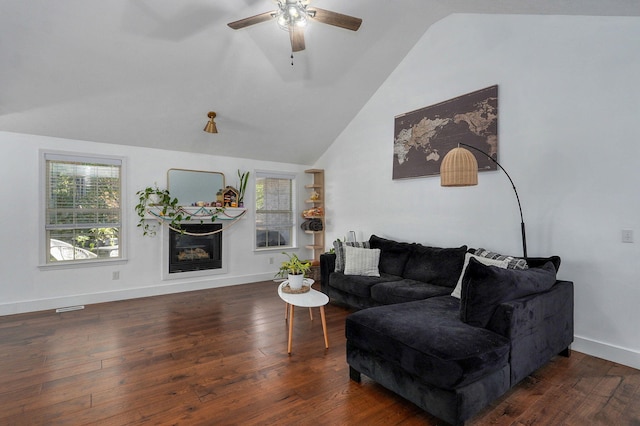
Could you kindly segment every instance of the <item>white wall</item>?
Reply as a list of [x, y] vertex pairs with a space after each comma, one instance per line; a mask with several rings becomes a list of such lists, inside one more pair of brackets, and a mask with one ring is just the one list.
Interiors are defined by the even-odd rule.
[[[397, 239], [447, 247], [466, 244], [511, 254], [521, 254], [519, 219], [514, 193], [503, 172], [481, 172], [477, 188], [442, 188], [437, 177], [395, 181], [391, 179], [394, 116], [493, 85], [499, 84], [499, 160], [514, 179], [523, 204], [530, 256], [558, 254], [564, 259], [558, 277], [575, 282], [575, 337], [573, 349], [640, 368], [640, 281], [638, 275], [640, 252], [640, 126], [640, 18], [625, 18], [453, 15], [437, 23], [429, 30], [315, 166], [326, 168], [328, 243], [354, 229], [362, 240], [373, 234]], [[621, 229], [634, 229], [636, 244], [621, 243]]]
[[[253, 185], [254, 169], [298, 173], [297, 184], [300, 191], [300, 208], [304, 208], [304, 185], [311, 182], [311, 177], [303, 172], [305, 167], [296, 165], [123, 146], [12, 133], [0, 132], [0, 145], [2, 149], [0, 160], [0, 179], [2, 187], [0, 246], [0, 315], [131, 298], [231, 285], [271, 279], [284, 257], [280, 250], [253, 252]], [[39, 233], [42, 226], [39, 222], [40, 194], [39, 153], [41, 149], [85, 153], [124, 156], [127, 161], [125, 196], [127, 205], [125, 223], [128, 261], [120, 264], [64, 269], [39, 268]], [[251, 171], [248, 193], [245, 198], [248, 215], [226, 231], [229, 242], [227, 274], [188, 279], [161, 280], [161, 237], [143, 237], [134, 210], [137, 190], [156, 183], [161, 187], [166, 187], [166, 173], [169, 168], [180, 168], [224, 172], [227, 185], [237, 186], [237, 169]], [[299, 247], [309, 244], [308, 237], [299, 231]], [[290, 251], [305, 257], [312, 255], [308, 249]], [[113, 280], [111, 274], [116, 271], [120, 272], [118, 280]]]

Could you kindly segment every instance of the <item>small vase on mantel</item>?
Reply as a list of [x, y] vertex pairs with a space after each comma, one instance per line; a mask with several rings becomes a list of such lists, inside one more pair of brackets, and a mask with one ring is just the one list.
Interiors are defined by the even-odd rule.
[[288, 274], [288, 279], [289, 287], [293, 290], [298, 290], [302, 288], [304, 280], [304, 274], [299, 274], [295, 275], [291, 274]]

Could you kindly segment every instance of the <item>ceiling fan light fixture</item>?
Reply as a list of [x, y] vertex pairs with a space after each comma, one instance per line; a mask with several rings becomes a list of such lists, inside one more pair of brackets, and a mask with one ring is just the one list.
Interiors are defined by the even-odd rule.
[[288, 31], [288, 21], [284, 14], [279, 14], [277, 17], [277, 23], [280, 28], [284, 30]]
[[288, 32], [290, 40], [292, 53], [299, 52], [305, 50], [305, 41], [304, 28], [309, 20], [312, 19], [320, 23], [353, 31], [357, 31], [362, 23], [362, 19], [327, 10], [321, 9], [314, 7], [308, 10], [310, 0], [274, 0], [277, 4], [277, 9], [226, 24], [232, 29], [237, 30], [267, 21], [271, 20], [275, 20], [279, 28]]
[[289, 16], [295, 20], [301, 15], [298, 10], [297, 6], [289, 6], [288, 10], [289, 14]]
[[286, 1], [284, 2], [278, 2], [279, 9], [276, 15], [277, 23], [280, 28], [289, 32], [292, 27], [305, 27], [307, 24], [307, 20], [308, 12], [305, 5], [299, 1]]

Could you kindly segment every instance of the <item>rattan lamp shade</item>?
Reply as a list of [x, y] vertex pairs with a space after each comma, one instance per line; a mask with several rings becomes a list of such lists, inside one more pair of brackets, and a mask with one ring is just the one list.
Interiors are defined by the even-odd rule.
[[440, 170], [441, 178], [441, 186], [447, 187], [458, 186], [473, 186], [478, 184], [478, 165], [474, 155], [468, 149], [457, 147], [448, 152], [442, 161]]

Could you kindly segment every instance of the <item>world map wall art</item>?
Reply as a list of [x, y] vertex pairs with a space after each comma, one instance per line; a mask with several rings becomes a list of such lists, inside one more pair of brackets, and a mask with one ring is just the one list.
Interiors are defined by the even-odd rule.
[[[436, 175], [440, 175], [440, 164], [445, 155], [460, 143], [466, 143], [487, 153], [497, 160], [498, 150], [498, 86], [496, 85], [430, 106], [395, 116], [395, 130], [393, 164], [393, 179], [401, 179]], [[481, 153], [471, 150], [478, 161], [478, 171], [497, 170], [497, 165]]]

